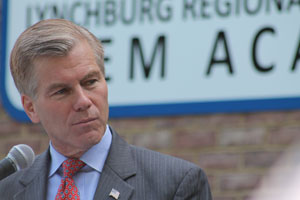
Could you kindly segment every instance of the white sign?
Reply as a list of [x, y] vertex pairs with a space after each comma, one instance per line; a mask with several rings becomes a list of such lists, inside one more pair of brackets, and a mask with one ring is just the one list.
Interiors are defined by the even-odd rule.
[[290, 109], [300, 109], [300, 77], [300, 1], [291, 0], [148, 0], [50, 0], [46, 1], [32, 0], [3, 0], [3, 18], [2, 48], [2, 63], [4, 67], [1, 72], [1, 94], [4, 106], [13, 117], [22, 121], [27, 119], [22, 109], [19, 96], [9, 72], [9, 54], [19, 34], [29, 26], [43, 19], [52, 18], [65, 18], [85, 27], [95, 34], [103, 43], [105, 50], [105, 64], [109, 89], [110, 117], [206, 113], [210, 112], [227, 112]]

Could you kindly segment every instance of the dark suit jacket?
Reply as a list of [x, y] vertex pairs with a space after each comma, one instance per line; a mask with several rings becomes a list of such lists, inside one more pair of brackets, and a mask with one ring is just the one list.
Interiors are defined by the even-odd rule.
[[[111, 129], [113, 137], [111, 147], [97, 187], [94, 198], [96, 200], [101, 200], [114, 199], [109, 196], [112, 188], [120, 192], [119, 200], [176, 200], [212, 200], [209, 185], [205, 173], [197, 166], [186, 161], [134, 146], [128, 144], [115, 132]], [[19, 171], [0, 181], [0, 200], [41, 200], [45, 199], [47, 184], [50, 159], [49, 149], [36, 158], [32, 166], [24, 170]]]

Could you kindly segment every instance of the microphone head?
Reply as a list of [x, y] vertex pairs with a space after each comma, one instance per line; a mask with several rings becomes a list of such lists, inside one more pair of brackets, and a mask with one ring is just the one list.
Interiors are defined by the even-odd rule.
[[35, 158], [35, 156], [34, 152], [31, 147], [25, 144], [19, 144], [14, 146], [13, 146], [11, 150], [9, 152], [7, 156], [9, 158], [13, 161], [17, 168], [17, 170], [23, 169], [29, 167], [33, 162]]

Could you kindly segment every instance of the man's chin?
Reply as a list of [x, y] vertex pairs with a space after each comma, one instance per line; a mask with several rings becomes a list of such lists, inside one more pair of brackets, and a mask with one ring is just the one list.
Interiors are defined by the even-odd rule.
[[91, 130], [91, 131], [81, 133], [80, 140], [79, 142], [85, 143], [87, 145], [91, 147], [92, 146], [99, 143], [101, 140], [103, 136], [104, 135], [100, 132], [95, 130]]

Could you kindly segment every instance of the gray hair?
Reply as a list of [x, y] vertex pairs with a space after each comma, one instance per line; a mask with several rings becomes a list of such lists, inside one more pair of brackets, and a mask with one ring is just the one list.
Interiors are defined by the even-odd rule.
[[20, 35], [15, 44], [11, 53], [10, 62], [10, 68], [16, 87], [21, 94], [26, 94], [33, 98], [37, 97], [36, 96], [38, 84], [34, 68], [34, 61], [38, 58], [44, 56], [50, 57], [57, 56], [66, 56], [77, 43], [83, 40], [87, 41], [93, 50], [98, 65], [104, 77], [105, 76], [104, 63], [104, 55], [103, 48], [100, 41], [91, 33], [86, 29], [64, 19], [50, 19], [46, 20], [43, 20], [33, 25], [27, 29]]

